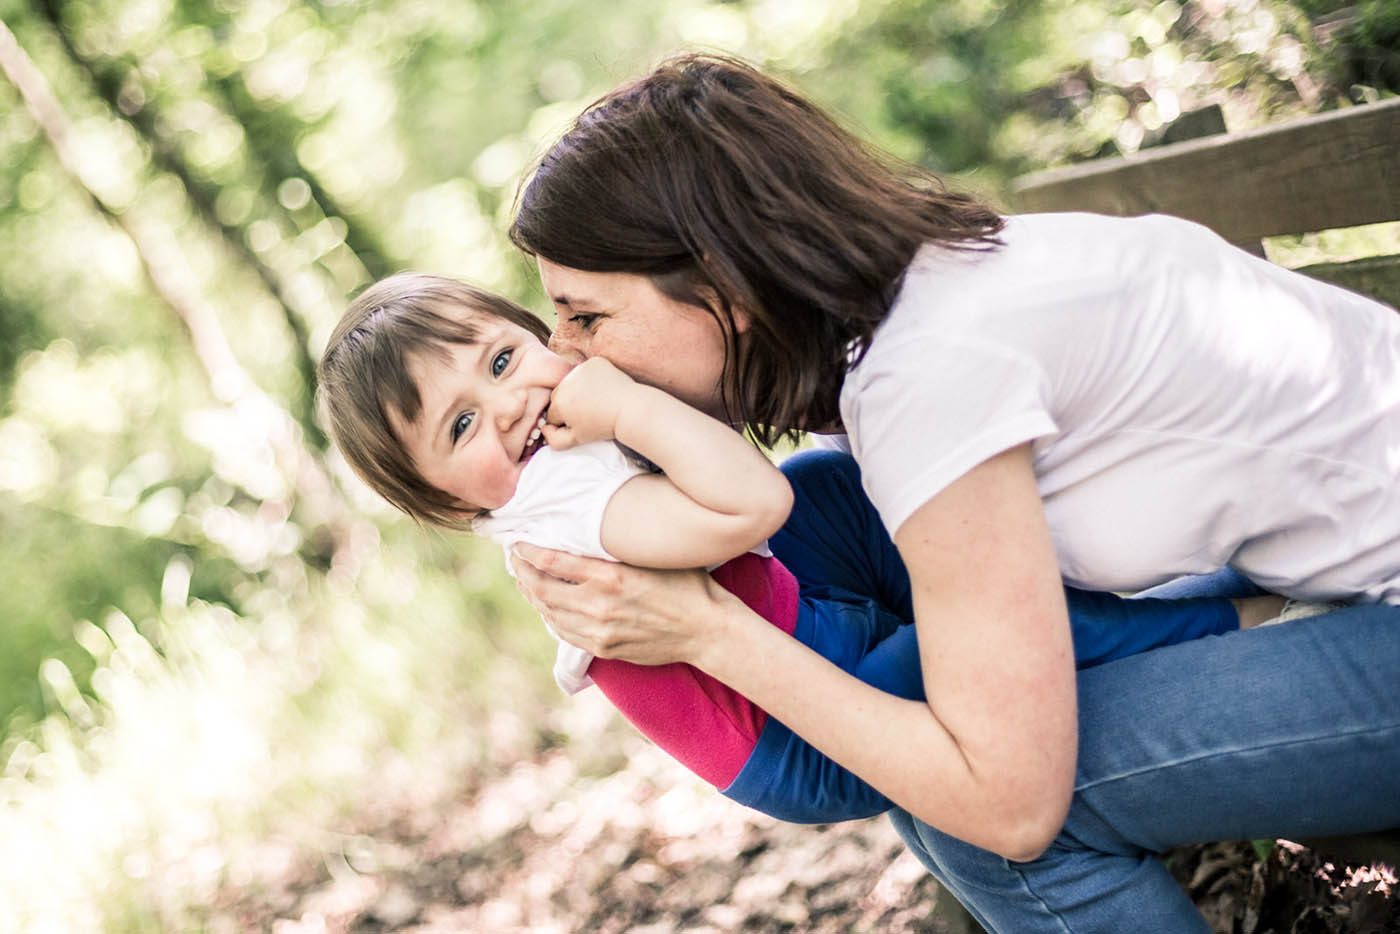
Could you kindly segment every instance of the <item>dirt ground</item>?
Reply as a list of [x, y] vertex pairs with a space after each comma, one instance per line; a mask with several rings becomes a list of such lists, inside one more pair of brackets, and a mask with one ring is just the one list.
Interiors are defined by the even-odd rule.
[[[320, 860], [288, 863], [243, 890], [226, 892], [213, 927], [295, 934], [330, 932], [694, 932], [975, 932], [981, 929], [941, 892], [883, 819], [814, 827], [782, 824], [735, 805], [688, 775], [658, 751], [612, 725], [566, 746], [546, 749], [478, 781], [458, 796], [429, 805], [389, 794], [384, 805], [326, 845]], [[1312, 851], [1284, 843], [1266, 850], [1241, 842], [1187, 848], [1170, 854], [1171, 866], [1217, 931], [1244, 934], [1329, 934], [1400, 931], [1400, 900], [1392, 871], [1325, 864]]]

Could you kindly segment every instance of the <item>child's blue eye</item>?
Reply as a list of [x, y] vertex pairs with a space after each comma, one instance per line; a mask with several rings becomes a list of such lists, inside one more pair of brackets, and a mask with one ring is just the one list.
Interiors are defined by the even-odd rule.
[[460, 438], [469, 428], [474, 418], [474, 414], [469, 412], [465, 412], [458, 415], [451, 425], [451, 440], [455, 444]]
[[493, 377], [499, 377], [504, 372], [510, 361], [512, 354], [512, 350], [508, 349], [498, 354], [492, 359], [490, 368]]

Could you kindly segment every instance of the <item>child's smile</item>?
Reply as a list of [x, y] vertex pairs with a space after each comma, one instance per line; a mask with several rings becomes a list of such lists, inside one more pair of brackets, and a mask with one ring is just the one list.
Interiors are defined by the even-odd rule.
[[424, 353], [409, 359], [409, 374], [419, 392], [422, 408], [414, 421], [396, 420], [395, 429], [425, 481], [459, 500], [467, 510], [499, 509], [512, 497], [525, 464], [544, 444], [541, 430], [553, 390], [573, 365], [548, 350], [533, 334], [509, 322], [483, 317], [479, 322], [479, 338], [475, 343], [445, 345], [439, 353]]
[[545, 413], [542, 413], [535, 426], [528, 437], [526, 447], [522, 454], [521, 460], [526, 461], [542, 447], [548, 444], [543, 437], [542, 430], [546, 424], [547, 416], [547, 408]]

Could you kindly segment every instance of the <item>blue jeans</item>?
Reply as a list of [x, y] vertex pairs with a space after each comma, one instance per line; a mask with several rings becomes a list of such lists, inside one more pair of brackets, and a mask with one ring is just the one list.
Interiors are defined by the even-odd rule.
[[[1080, 734], [1075, 797], [1061, 835], [1040, 859], [1017, 864], [948, 836], [896, 809], [891, 820], [917, 857], [989, 930], [1007, 932], [1183, 932], [1207, 930], [1204, 921], [1156, 856], [1174, 845], [1223, 839], [1324, 836], [1400, 827], [1400, 607], [1354, 607], [1319, 617], [1167, 646], [1083, 670], [1078, 675]], [[907, 575], [878, 518], [860, 493], [858, 471], [848, 457], [811, 451], [783, 464], [798, 499], [793, 518], [771, 544], [803, 583], [826, 580], [865, 593], [906, 619], [912, 619]], [[1184, 578], [1145, 592], [1159, 598], [1244, 596], [1260, 592], [1251, 582], [1227, 568], [1214, 575]], [[1102, 617], [1099, 627], [1092, 611], [1072, 616], [1079, 664], [1089, 643], [1113, 645], [1129, 618]], [[907, 648], [888, 638], [879, 648], [890, 651], [889, 672], [913, 663], [903, 677], [919, 679], [910, 626]], [[1127, 613], [1147, 601], [1130, 600]]]
[[[787, 523], [769, 542], [775, 554], [802, 585], [795, 637], [864, 682], [907, 699], [924, 699], [924, 690], [908, 576], [897, 550], [861, 487], [859, 469], [849, 455], [826, 451], [797, 454], [782, 465], [794, 491], [794, 507]], [[823, 823], [867, 817], [890, 809], [892, 802], [770, 717], [744, 767], [723, 793], [743, 804], [788, 821]], [[1206, 597], [1177, 600], [1133, 600], [1065, 588], [1078, 666], [1083, 668], [1154, 647], [1237, 629], [1236, 614], [1227, 599]]]
[[1323, 836], [1400, 828], [1400, 606], [1366, 606], [1269, 627], [1168, 646], [1080, 672], [1078, 682], [1080, 736], [1075, 793], [1063, 830], [1046, 853], [1032, 862], [1014, 863], [949, 836], [901, 811], [891, 811], [891, 821], [917, 857], [991, 932], [1186, 932], [1210, 929], [1157, 857], [1171, 846], [1222, 839]]
[[[804, 451], [787, 459], [781, 467], [794, 491], [794, 505], [788, 521], [769, 541], [775, 556], [794, 574], [806, 599], [869, 600], [907, 624], [914, 620], [909, 578], [898, 551], [862, 487], [858, 465], [850, 455], [833, 451]], [[1261, 592], [1238, 575], [1227, 579], [1208, 577], [1184, 579], [1133, 599], [1065, 587], [1077, 667], [1081, 669], [1157, 647], [1237, 630], [1239, 619], [1226, 597]], [[910, 626], [895, 628], [853, 668], [823, 649], [818, 650], [868, 683], [900, 696], [923, 699], [923, 688], [914, 629]]]

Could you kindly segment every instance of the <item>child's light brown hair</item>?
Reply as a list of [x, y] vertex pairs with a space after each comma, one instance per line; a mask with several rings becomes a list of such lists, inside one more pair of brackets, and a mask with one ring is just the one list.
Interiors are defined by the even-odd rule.
[[390, 412], [410, 423], [422, 412], [421, 396], [408, 370], [411, 358], [424, 354], [446, 356], [448, 345], [474, 343], [478, 338], [476, 316], [494, 317], [520, 326], [547, 343], [551, 331], [541, 319], [511, 301], [452, 278], [405, 271], [373, 284], [351, 303], [331, 335], [317, 370], [318, 394], [332, 438], [353, 470], [373, 489], [392, 504], [419, 521], [457, 529], [467, 528], [477, 510], [425, 482], [392, 426]]

